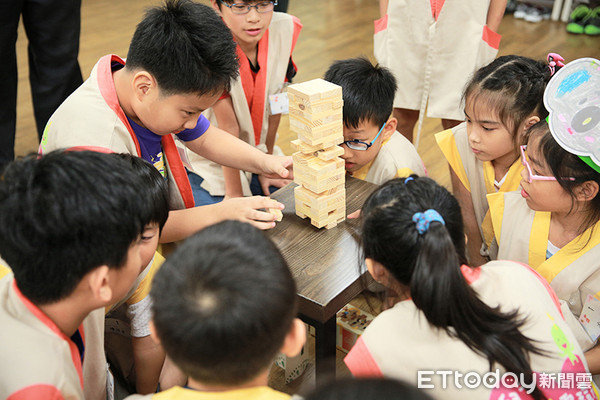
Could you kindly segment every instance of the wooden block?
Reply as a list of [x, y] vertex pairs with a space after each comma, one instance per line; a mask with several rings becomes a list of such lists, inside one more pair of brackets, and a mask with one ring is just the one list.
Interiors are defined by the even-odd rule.
[[318, 126], [310, 126], [301, 121], [290, 118], [290, 130], [295, 133], [300, 137], [302, 135], [302, 140], [312, 144], [322, 138], [330, 136], [334, 134], [343, 137], [343, 124], [341, 120], [331, 122]]
[[308, 179], [305, 177], [298, 177], [297, 178], [295, 174], [294, 182], [316, 193], [322, 193], [326, 191], [334, 188], [345, 183], [345, 171], [342, 171], [330, 177], [325, 179], [318, 182], [314, 180]]
[[297, 152], [292, 155], [294, 166], [294, 176], [296, 172], [309, 175], [318, 180], [324, 177], [329, 176], [332, 171], [344, 169], [344, 162], [341, 158], [337, 158], [330, 160], [323, 160], [311, 154], [305, 154], [301, 152]]
[[338, 120], [343, 118], [342, 108], [338, 107], [333, 108], [337, 102], [328, 102], [318, 106], [318, 112], [315, 112], [315, 108], [308, 108], [307, 106], [300, 104], [289, 104], [289, 110], [290, 118], [295, 119], [299, 119], [307, 122], [308, 123], [326, 123], [334, 119]]
[[309, 207], [318, 214], [326, 213], [344, 206], [345, 204], [345, 189], [343, 184], [320, 194], [315, 193], [304, 187], [299, 186], [294, 189], [295, 201], [297, 202], [301, 202]]
[[282, 211], [280, 209], [274, 208], [270, 208], [267, 211], [275, 216], [275, 221], [279, 222], [282, 221], [283, 215]]
[[342, 90], [341, 86], [332, 83], [319, 78], [308, 81], [288, 86], [287, 90], [289, 95], [290, 93], [296, 98], [313, 102], [332, 97], [342, 97]]
[[312, 146], [317, 146], [323, 149], [333, 146], [341, 144], [344, 140], [343, 133], [343, 129], [339, 132], [335, 131], [327, 136], [324, 136], [319, 138], [315, 138], [306, 135], [302, 133], [297, 133], [300, 140]]
[[323, 160], [332, 160], [344, 154], [344, 150], [342, 147], [335, 145], [337, 146], [332, 146], [325, 149], [317, 152], [316, 155], [319, 158]]

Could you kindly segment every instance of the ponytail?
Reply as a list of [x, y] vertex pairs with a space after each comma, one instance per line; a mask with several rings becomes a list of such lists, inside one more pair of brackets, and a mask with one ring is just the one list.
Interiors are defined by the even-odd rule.
[[[480, 300], [462, 275], [461, 265], [465, 263], [464, 236], [460, 208], [456, 200], [447, 190], [428, 178], [413, 178], [410, 182], [398, 179], [387, 182], [368, 198], [363, 209], [363, 249], [365, 256], [379, 262], [401, 283], [410, 287], [410, 294], [416, 307], [421, 310], [431, 325], [444, 330], [449, 336], [458, 338], [476, 353], [486, 357], [491, 368], [496, 363], [502, 365], [507, 371], [522, 375], [530, 381], [534, 381], [528, 353], [544, 354], [520, 330], [526, 322], [525, 318], [519, 318], [517, 310], [507, 313], [502, 313], [498, 307], [492, 308]], [[427, 230], [419, 229], [412, 216], [428, 209], [432, 209], [441, 215], [442, 221], [436, 220], [430, 221]], [[534, 398], [542, 398], [538, 388], [533, 393]]]

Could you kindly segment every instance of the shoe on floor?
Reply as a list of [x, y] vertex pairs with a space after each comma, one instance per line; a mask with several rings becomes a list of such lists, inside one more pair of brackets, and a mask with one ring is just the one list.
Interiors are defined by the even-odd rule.
[[600, 6], [593, 9], [583, 23], [585, 23], [584, 33], [588, 35], [595, 36], [600, 35]]
[[587, 19], [589, 14], [591, 14], [591, 10], [587, 5], [581, 4], [572, 11], [570, 15], [569, 21], [566, 27], [567, 32], [576, 34], [580, 34], [584, 33], [585, 28], [585, 24], [584, 20]]
[[525, 14], [524, 19], [525, 21], [537, 23], [540, 22], [545, 19], [549, 19], [550, 15], [550, 11], [546, 8], [530, 7]]
[[525, 16], [530, 7], [530, 6], [524, 3], [519, 3], [516, 8], [514, 12], [514, 18], [521, 19], [523, 19]]

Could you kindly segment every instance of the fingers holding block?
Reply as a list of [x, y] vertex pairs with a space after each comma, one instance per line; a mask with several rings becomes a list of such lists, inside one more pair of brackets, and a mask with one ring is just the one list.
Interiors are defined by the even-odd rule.
[[282, 221], [283, 215], [281, 210], [279, 209], [274, 208], [270, 208], [267, 211], [275, 216], [275, 221], [279, 222]]

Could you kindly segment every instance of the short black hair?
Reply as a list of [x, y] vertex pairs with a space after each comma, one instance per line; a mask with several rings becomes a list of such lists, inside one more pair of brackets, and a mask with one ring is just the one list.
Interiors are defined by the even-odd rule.
[[380, 127], [388, 120], [393, 110], [393, 103], [397, 85], [396, 80], [391, 72], [387, 68], [372, 64], [369, 60], [363, 57], [335, 61], [325, 73], [325, 80], [341, 86], [343, 95], [343, 114], [344, 124], [350, 128], [356, 128], [364, 121], [368, 121]]
[[288, 266], [274, 244], [259, 229], [238, 221], [225, 221], [204, 229], [186, 240], [167, 260], [154, 278], [151, 293], [156, 332], [168, 355], [182, 371], [195, 380], [203, 383], [233, 386], [244, 383], [254, 378], [272, 363], [274, 357], [280, 349], [289, 330], [296, 312], [296, 286]]
[[70, 295], [84, 276], [95, 268], [104, 265], [114, 268], [120, 268], [125, 264], [130, 246], [136, 241], [148, 222], [144, 217], [147, 213], [148, 202], [140, 194], [144, 188], [141, 178], [120, 158], [115, 155], [85, 151], [66, 151], [58, 150], [42, 156], [33, 154], [13, 162], [6, 167], [0, 180], [0, 255], [12, 269], [17, 284], [23, 295], [36, 304], [46, 304], [60, 300]]
[[148, 207], [149, 215], [144, 218], [152, 223], [157, 223], [161, 232], [168, 218], [170, 208], [169, 203], [168, 183], [158, 170], [148, 161], [140, 157], [126, 153], [119, 153], [118, 156], [123, 158], [137, 174], [139, 174], [146, 186], [142, 195], [148, 199], [149, 209]]
[[332, 381], [318, 388], [307, 396], [305, 396], [305, 400], [335, 400], [339, 399], [350, 400], [377, 399], [378, 400], [433, 400], [430, 396], [416, 387], [402, 381], [388, 378], [345, 378]]
[[236, 51], [236, 45], [229, 29], [211, 7], [187, 0], [167, 0], [163, 6], [155, 7], [148, 10], [144, 18], [138, 25], [131, 41], [127, 57], [126, 68], [134, 70], [141, 69], [153, 74], [161, 91], [166, 95], [198, 93], [200, 95], [209, 94], [213, 95], [230, 89], [231, 81], [238, 77], [239, 67]]

